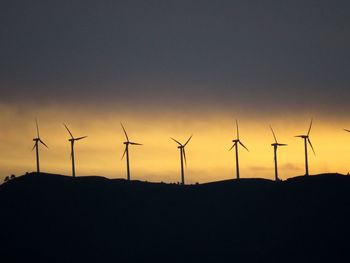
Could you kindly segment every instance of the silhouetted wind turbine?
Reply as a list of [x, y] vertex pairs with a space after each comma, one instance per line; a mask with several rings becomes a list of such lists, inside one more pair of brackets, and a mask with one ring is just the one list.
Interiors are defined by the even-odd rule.
[[132, 142], [130, 141], [126, 131], [123, 125], [121, 124], [123, 130], [126, 138], [126, 141], [124, 142], [125, 146], [125, 149], [121, 159], [123, 159], [126, 154], [127, 171], [127, 180], [130, 181], [130, 171], [129, 154], [129, 145], [141, 145], [143, 144]]
[[76, 138], [75, 139], [73, 135], [66, 125], [64, 123], [64, 125], [71, 137], [68, 141], [71, 143], [71, 152], [72, 168], [72, 176], [75, 177], [75, 166], [74, 149], [74, 145], [75, 141], [81, 140], [88, 137], [89, 136], [85, 136]]
[[275, 173], [275, 181], [279, 181], [278, 175], [277, 158], [277, 150], [278, 146], [287, 146], [287, 144], [283, 144], [279, 143], [278, 142], [276, 138], [275, 134], [271, 126], [270, 127], [270, 128], [272, 132], [275, 142], [270, 145], [274, 147], [274, 157]]
[[174, 141], [179, 145], [178, 148], [180, 150], [180, 154], [181, 170], [181, 184], [183, 185], [185, 184], [184, 169], [184, 163], [187, 164], [185, 149], [186, 145], [188, 144], [192, 137], [192, 134], [188, 139], [185, 144], [182, 144], [178, 141], [173, 138], [170, 138]]
[[236, 119], [237, 136], [237, 138], [232, 141], [234, 143], [230, 149], [228, 150], [231, 151], [235, 146], [236, 160], [236, 178], [238, 179], [240, 178], [239, 167], [238, 149], [238, 144], [239, 144], [243, 147], [249, 152], [248, 148], [240, 141], [239, 136], [239, 129], [237, 120]]
[[309, 137], [310, 132], [312, 127], [313, 122], [312, 118], [310, 124], [308, 131], [306, 135], [299, 135], [294, 137], [297, 137], [302, 138], [304, 140], [305, 156], [305, 169], [306, 171], [305, 176], [308, 176], [309, 174], [308, 159], [307, 144], [309, 144], [314, 154], [315, 154], [315, 152]]
[[32, 150], [36, 149], [36, 159], [37, 173], [40, 173], [40, 169], [39, 152], [39, 143], [41, 143], [43, 145], [48, 148], [48, 146], [41, 140], [40, 136], [38, 122], [36, 118], [36, 125], [37, 133], [37, 137], [32, 140], [35, 142], [35, 143], [32, 149]]

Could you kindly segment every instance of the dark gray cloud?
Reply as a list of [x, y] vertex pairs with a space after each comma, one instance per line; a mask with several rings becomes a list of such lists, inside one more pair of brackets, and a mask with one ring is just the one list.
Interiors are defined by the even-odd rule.
[[79, 98], [85, 101], [140, 101], [145, 103], [174, 102], [211, 103], [224, 106], [245, 104], [251, 107], [269, 104], [280, 107], [323, 109], [327, 108], [345, 112], [350, 92], [350, 5], [348, 1], [189, 1], [81, 1], [55, 1], [3, 0], [0, 5], [0, 70], [1, 100], [31, 100], [52, 98], [65, 101]]

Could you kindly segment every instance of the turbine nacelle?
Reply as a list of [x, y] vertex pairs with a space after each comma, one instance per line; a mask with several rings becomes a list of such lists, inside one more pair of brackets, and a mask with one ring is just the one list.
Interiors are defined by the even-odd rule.
[[296, 135], [298, 136], [294, 136], [299, 138], [308, 139], [309, 137], [309, 135]]
[[179, 141], [173, 138], [171, 138], [172, 140], [176, 142], [179, 146], [178, 145], [178, 149], [182, 149], [180, 148], [184, 149], [187, 144], [188, 144], [192, 137], [192, 135], [191, 135], [188, 140], [187, 140], [185, 144], [180, 143]]
[[239, 134], [239, 129], [238, 122], [236, 119], [236, 139], [233, 139], [232, 142], [233, 143], [229, 150], [230, 151], [234, 148], [235, 148], [235, 152], [236, 166], [236, 176], [238, 180], [240, 178], [239, 173], [239, 168], [238, 151], [239, 145], [241, 145], [245, 150], [249, 152], [248, 148], [241, 142]]
[[39, 142], [47, 148], [49, 147], [41, 140], [39, 131], [39, 127], [37, 119], [36, 120], [36, 125], [37, 133], [37, 137], [35, 138], [33, 138], [33, 140], [35, 143], [34, 147], [33, 148], [33, 149], [37, 146]]
[[180, 146], [176, 147], [179, 149], [184, 149], [184, 146]]
[[314, 154], [316, 154], [310, 139], [308, 135], [299, 135], [294, 137], [298, 137], [304, 139], [306, 142], [307, 143], [309, 144]]
[[272, 143], [271, 146], [276, 146], [274, 147], [283, 146], [287, 146], [287, 144], [276, 143]]
[[273, 129], [272, 128], [270, 124], [270, 128], [274, 138], [275, 142], [276, 143], [273, 143], [270, 145], [276, 147], [281, 146], [287, 146], [287, 144], [284, 144], [278, 143], [276, 136]]
[[312, 144], [309, 135], [310, 135], [311, 127], [312, 129], [313, 120], [311, 119], [310, 125], [308, 130], [306, 134], [302, 135], [298, 135], [294, 137], [297, 137], [302, 138], [304, 140], [305, 156], [305, 175], [308, 176], [309, 174], [308, 157], [308, 145], [310, 146], [314, 154], [315, 155], [316, 155]]
[[313, 120], [311, 119], [310, 125], [308, 131], [306, 135], [300, 135], [294, 136], [300, 138], [301, 138], [305, 140], [305, 143], [308, 143], [310, 146], [314, 154], [315, 154], [315, 152], [309, 136], [310, 135], [311, 127], [312, 129]]
[[32, 140], [36, 143], [35, 144], [33, 148], [34, 149], [39, 143], [39, 142], [47, 148], [49, 147], [39, 138], [35, 138]]
[[[130, 141], [127, 133], [122, 123], [120, 123], [126, 138], [126, 141], [123, 142], [124, 146], [125, 144], [125, 149], [121, 158], [121, 160], [123, 159], [126, 154], [127, 154], [127, 163], [130, 163], [129, 162], [128, 158], [130, 157], [128, 157], [129, 151], [129, 145], [134, 145], [141, 146], [142, 144]], [[129, 169], [127, 170], [128, 176], [128, 180], [131, 179], [129, 178], [130, 174], [129, 168], [126, 169]], [[129, 164], [128, 164], [128, 168], [129, 167]]]
[[229, 150], [230, 152], [234, 147], [238, 147], [238, 144], [240, 144], [245, 150], [249, 152], [248, 148], [238, 139], [234, 139], [236, 140], [232, 140], [233, 144]]
[[65, 124], [63, 124], [71, 137], [72, 138], [68, 139], [69, 142], [74, 143], [74, 141], [82, 140], [83, 139], [88, 137], [89, 136], [84, 136], [76, 138], [75, 139], [72, 133], [69, 129]]
[[277, 150], [279, 146], [287, 146], [287, 144], [279, 143], [278, 144], [277, 138], [271, 125], [270, 126], [271, 131], [273, 135], [273, 137], [275, 142], [270, 145], [274, 147], [274, 159], [275, 177], [275, 181], [280, 181], [279, 177], [278, 179], [278, 174], [277, 157]]
[[80, 140], [85, 139], [83, 138], [87, 138], [87, 136], [86, 136], [75, 138], [72, 133], [69, 129], [65, 124], [63, 124], [69, 134], [71, 138], [68, 139], [68, 140], [71, 144], [71, 152], [72, 168], [72, 176], [75, 177], [75, 170], [74, 147], [74, 142]]
[[74, 143], [76, 141], [81, 140], [88, 137], [89, 136], [84, 136], [83, 137], [75, 138], [71, 138], [67, 140]]
[[36, 123], [37, 137], [32, 139], [35, 142], [33, 147], [32, 150], [32, 152], [35, 148], [36, 152], [36, 159], [37, 169], [37, 173], [40, 173], [40, 169], [39, 152], [39, 142], [47, 148], [49, 147], [41, 140], [39, 131], [39, 127], [37, 119], [36, 118]]
[[144, 145], [139, 143], [127, 141], [125, 142], [123, 142], [123, 144], [128, 145]]
[[311, 119], [310, 125], [308, 131], [306, 135], [298, 135], [294, 137], [297, 137], [305, 139], [309, 139], [309, 137], [313, 123], [313, 119]]
[[193, 135], [191, 135], [188, 140], [187, 140], [185, 144], [180, 143], [179, 141], [173, 138], [170, 138], [179, 145], [178, 146], [177, 148], [180, 149], [181, 153], [181, 156], [184, 158], [185, 164], [187, 163], [186, 156], [185, 148], [187, 144], [188, 144], [191, 139]]
[[134, 142], [132, 142], [130, 141], [127, 133], [122, 123], [121, 122], [121, 126], [125, 135], [126, 139], [126, 141], [122, 143], [126, 145], [126, 146], [130, 144], [131, 145], [142, 145], [142, 144]]
[[249, 152], [248, 148], [240, 141], [239, 132], [238, 122], [236, 119], [236, 131], [237, 139], [232, 140], [233, 144], [229, 150], [230, 151], [235, 147], [239, 146], [237, 145], [239, 144]]
[[192, 134], [184, 144], [181, 143], [177, 140], [173, 138], [170, 138], [177, 144], [178, 144], [177, 148], [180, 149], [180, 153], [181, 169], [181, 184], [184, 185], [185, 183], [184, 166], [184, 164], [187, 165], [186, 155], [185, 148], [187, 144], [188, 144], [192, 137]]

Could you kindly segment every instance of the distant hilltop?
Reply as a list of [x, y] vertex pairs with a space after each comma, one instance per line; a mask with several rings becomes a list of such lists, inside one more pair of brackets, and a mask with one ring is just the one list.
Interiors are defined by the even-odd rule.
[[338, 174], [325, 174], [310, 176], [300, 176], [277, 182], [265, 179], [250, 179], [230, 180], [194, 185], [183, 185], [111, 179], [97, 176], [81, 177], [74, 177], [51, 174], [30, 173], [13, 179], [0, 186], [1, 213], [0, 222], [2, 228], [0, 237], [1, 257], [6, 262], [188, 262], [349, 262], [348, 244], [350, 229], [350, 176]]
[[[27, 172], [26, 174], [17, 177], [14, 175], [8, 176], [5, 182], [11, 181], [15, 179], [16, 183], [20, 183], [29, 182], [27, 183], [55, 181], [60, 182], [67, 181], [65, 182], [74, 181], [90, 181], [91, 183], [104, 181], [102, 182], [117, 183], [133, 184], [156, 185], [179, 185], [186, 188], [186, 185], [182, 185], [181, 183], [176, 183], [154, 182], [135, 180], [129, 180], [121, 178], [115, 178], [113, 179], [95, 175], [90, 176], [86, 176], [72, 177], [67, 175], [48, 173]], [[347, 178], [350, 178], [349, 174], [346, 175], [337, 173], [323, 173], [325, 174], [320, 174], [308, 176], [302, 175], [297, 176], [288, 178], [285, 180], [274, 181], [274, 180], [263, 178], [248, 178], [232, 179], [202, 183], [189, 184], [187, 186], [200, 185], [207, 186], [222, 185], [231, 183], [248, 182], [252, 184], [259, 182], [277, 183], [298, 181], [303, 182], [308, 182], [312, 181], [317, 182], [325, 180], [347, 180]]]

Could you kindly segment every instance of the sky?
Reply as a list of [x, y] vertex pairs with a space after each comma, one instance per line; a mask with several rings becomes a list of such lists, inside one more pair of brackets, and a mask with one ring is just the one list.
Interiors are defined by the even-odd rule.
[[42, 137], [50, 149], [40, 149], [42, 171], [70, 174], [68, 135], [61, 123], [66, 123], [77, 136], [89, 135], [87, 139], [76, 144], [77, 175], [100, 175], [112, 178], [125, 177], [125, 161], [120, 159], [123, 152], [123, 134], [119, 122], [124, 124], [130, 136], [145, 145], [131, 148], [132, 178], [141, 180], [173, 182], [179, 181], [179, 151], [169, 137], [184, 141], [193, 133], [193, 139], [187, 149], [188, 161], [185, 178], [190, 183], [229, 179], [234, 177], [234, 154], [228, 151], [235, 136], [235, 119], [239, 121], [242, 139], [251, 152], [240, 151], [241, 177], [273, 178], [272, 136], [268, 125], [273, 126], [280, 141], [289, 145], [279, 151], [280, 174], [283, 179], [304, 173], [302, 141], [292, 136], [306, 132], [311, 118], [315, 120], [311, 136], [317, 156], [310, 155], [310, 172], [348, 172], [350, 135], [341, 129], [350, 127], [349, 113], [350, 83], [350, 3], [346, 1], [190, 1], [43, 1], [3, 0], [0, 5], [0, 152], [0, 179], [13, 173], [18, 175], [35, 169], [35, 155], [31, 150], [35, 133], [35, 117], [39, 122]]

